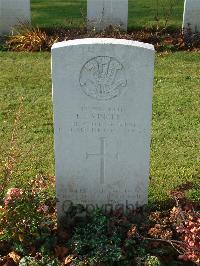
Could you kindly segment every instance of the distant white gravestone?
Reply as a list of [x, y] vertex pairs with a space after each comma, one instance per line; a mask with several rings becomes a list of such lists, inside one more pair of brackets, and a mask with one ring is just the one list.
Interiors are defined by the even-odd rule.
[[183, 28], [185, 33], [187, 33], [189, 31], [191, 31], [193, 33], [200, 32], [200, 0], [185, 0], [184, 6], [183, 23]]
[[112, 25], [113, 27], [117, 27], [121, 29], [126, 31], [127, 29], [128, 17], [128, 0], [87, 0], [87, 13], [88, 29], [90, 29], [94, 28], [98, 31], [105, 30], [108, 26]]
[[53, 103], [54, 107], [54, 126], [57, 194], [58, 203], [57, 207], [59, 219], [65, 216], [68, 207], [73, 204], [83, 204], [87, 210], [92, 210], [98, 207], [103, 210], [107, 208], [129, 210], [147, 203], [150, 148], [150, 135], [152, 108], [152, 91], [154, 60], [154, 47], [149, 44], [125, 40], [109, 39], [81, 39], [53, 44], [52, 51]]
[[31, 23], [31, 19], [30, 0], [0, 0], [0, 34], [9, 34], [12, 30], [12, 28], [22, 22], [23, 23]]

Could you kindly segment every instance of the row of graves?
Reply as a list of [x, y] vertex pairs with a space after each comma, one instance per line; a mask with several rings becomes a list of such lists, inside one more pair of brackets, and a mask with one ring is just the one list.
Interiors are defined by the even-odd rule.
[[[128, 16], [128, 0], [87, 0], [87, 20], [88, 28], [94, 28], [99, 31], [106, 29], [109, 25], [116, 26], [125, 31], [127, 30]], [[30, 0], [0, 0], [0, 35], [8, 34], [12, 31], [13, 27], [21, 23], [31, 23], [31, 15]], [[195, 33], [200, 31], [200, 0], [185, 0], [184, 4], [183, 23], [183, 29], [186, 33], [189, 31]]]

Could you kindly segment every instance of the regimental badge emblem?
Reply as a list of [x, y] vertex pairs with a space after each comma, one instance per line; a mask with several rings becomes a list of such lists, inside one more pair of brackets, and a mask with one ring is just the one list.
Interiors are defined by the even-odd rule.
[[106, 56], [99, 56], [94, 58], [93, 58], [86, 62], [82, 68], [80, 72], [80, 85], [85, 94], [94, 99], [99, 100], [108, 100], [118, 96], [124, 92], [127, 86], [127, 81], [124, 66], [116, 59], [112, 57]]

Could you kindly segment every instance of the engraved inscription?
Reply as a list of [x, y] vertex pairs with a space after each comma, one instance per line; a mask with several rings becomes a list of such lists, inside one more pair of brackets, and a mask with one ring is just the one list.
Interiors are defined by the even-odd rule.
[[112, 57], [104, 56], [99, 56], [94, 58], [85, 63], [85, 64], [82, 68], [80, 74], [80, 83], [81, 87], [85, 94], [97, 100], [106, 100], [111, 99], [120, 95], [124, 91], [127, 86], [127, 83], [124, 66], [116, 59]]
[[120, 106], [110, 107], [92, 106], [83, 105], [74, 115], [69, 126], [70, 133], [79, 133], [85, 135], [89, 133], [92, 134], [106, 137], [113, 133], [128, 134], [134, 134], [136, 130], [136, 123], [133, 116], [132, 118], [127, 117], [127, 111], [125, 107]]
[[[87, 159], [91, 156], [99, 156], [100, 158], [100, 184], [104, 184], [105, 176], [105, 157], [107, 154], [105, 152], [105, 139], [104, 137], [100, 137], [100, 153], [95, 153], [91, 154], [87, 152], [86, 153], [86, 159]], [[117, 152], [115, 158], [118, 159], [118, 154]]]

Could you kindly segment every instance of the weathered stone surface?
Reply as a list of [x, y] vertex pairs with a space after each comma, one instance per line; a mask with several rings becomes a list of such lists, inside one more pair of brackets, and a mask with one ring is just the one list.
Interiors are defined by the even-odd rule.
[[121, 206], [126, 210], [147, 203], [150, 145], [150, 132], [152, 108], [152, 91], [154, 60], [154, 50], [153, 45], [125, 40], [107, 39], [84, 39], [58, 43], [53, 45], [52, 50], [53, 101], [54, 109], [54, 125], [57, 193], [58, 203], [58, 213], [59, 219], [64, 216], [70, 204], [83, 204], [89, 211], [97, 207], [104, 209], [111, 208], [115, 209]]
[[0, 34], [9, 34], [12, 30], [12, 28], [22, 22], [23, 23], [30, 23], [31, 21], [30, 1], [31, 0], [0, 0]]
[[184, 8], [183, 21], [183, 28], [185, 33], [186, 33], [191, 30], [192, 33], [200, 32], [200, 0], [185, 0]]
[[96, 31], [100, 31], [105, 29], [110, 25], [114, 26], [112, 27], [117, 27], [121, 29], [126, 31], [127, 29], [128, 17], [128, 0], [87, 0], [87, 11], [88, 29], [95, 28]]

